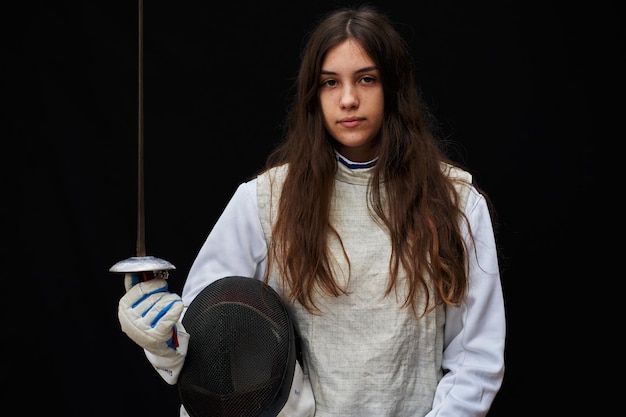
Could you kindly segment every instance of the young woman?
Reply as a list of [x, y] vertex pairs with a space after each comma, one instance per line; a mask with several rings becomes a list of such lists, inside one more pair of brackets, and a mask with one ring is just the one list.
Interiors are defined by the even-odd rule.
[[[175, 384], [184, 360], [189, 337], [180, 324], [181, 313], [208, 284], [222, 277], [243, 276], [265, 281], [279, 293], [292, 312], [302, 344], [303, 358], [300, 395], [306, 394], [295, 415], [375, 417], [428, 416], [485, 416], [501, 385], [504, 371], [505, 315], [493, 227], [486, 196], [473, 185], [470, 174], [445, 156], [430, 126], [430, 118], [420, 99], [407, 46], [385, 15], [368, 6], [338, 9], [325, 16], [308, 37], [298, 74], [296, 95], [288, 116], [284, 140], [268, 158], [266, 168], [253, 179], [240, 185], [208, 236], [189, 272], [181, 298], [166, 291], [166, 281], [157, 279], [134, 286], [120, 301], [120, 320], [123, 330], [145, 349], [149, 360], [169, 383]], [[156, 330], [140, 323], [143, 318], [129, 311], [139, 296], [160, 292], [163, 318]], [[178, 333], [179, 346], [166, 345], [174, 327]]]

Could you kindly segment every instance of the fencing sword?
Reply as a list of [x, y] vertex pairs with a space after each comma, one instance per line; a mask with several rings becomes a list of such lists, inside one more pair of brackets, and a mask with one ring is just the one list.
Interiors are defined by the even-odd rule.
[[138, 187], [137, 202], [137, 227], [136, 256], [131, 257], [118, 262], [111, 267], [109, 271], [114, 273], [129, 274], [140, 274], [141, 281], [145, 281], [157, 277], [167, 278], [169, 270], [175, 269], [174, 265], [163, 259], [146, 254], [145, 237], [145, 209], [144, 186], [144, 139], [143, 106], [143, 0], [138, 0], [138, 9], [138, 126], [137, 183]]

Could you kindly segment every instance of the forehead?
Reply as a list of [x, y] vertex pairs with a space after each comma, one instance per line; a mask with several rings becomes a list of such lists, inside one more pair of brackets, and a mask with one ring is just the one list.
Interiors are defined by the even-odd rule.
[[361, 45], [355, 39], [347, 39], [328, 50], [322, 63], [322, 70], [334, 72], [348, 71], [368, 67], [374, 66], [374, 62], [365, 51]]

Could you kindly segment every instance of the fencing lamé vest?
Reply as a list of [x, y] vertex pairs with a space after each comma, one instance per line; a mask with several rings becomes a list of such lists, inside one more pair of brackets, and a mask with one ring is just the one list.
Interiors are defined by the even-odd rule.
[[[372, 217], [367, 204], [367, 187], [373, 168], [352, 170], [339, 162], [329, 220], [341, 237], [350, 262], [349, 268], [336, 237], [331, 237], [330, 246], [333, 256], [335, 277], [341, 285], [347, 285], [348, 295], [336, 297], [316, 294], [315, 300], [322, 313], [318, 315], [310, 314], [298, 303], [290, 304], [301, 340], [306, 371], [312, 385], [316, 406], [315, 417], [408, 417], [423, 416], [431, 409], [436, 387], [442, 376], [441, 370], [445, 316], [445, 309], [440, 306], [417, 321], [410, 309], [401, 307], [405, 297], [405, 275], [399, 276], [397, 290], [388, 296], [384, 295], [388, 284], [391, 247], [388, 232]], [[287, 167], [282, 165], [259, 176], [257, 186], [258, 207], [262, 226], [268, 242], [278, 206], [280, 194]], [[270, 284], [282, 292], [281, 282], [274, 267], [270, 274]], [[472, 179], [466, 172], [444, 166], [449, 175]], [[462, 203], [464, 206], [468, 187], [462, 187]]]

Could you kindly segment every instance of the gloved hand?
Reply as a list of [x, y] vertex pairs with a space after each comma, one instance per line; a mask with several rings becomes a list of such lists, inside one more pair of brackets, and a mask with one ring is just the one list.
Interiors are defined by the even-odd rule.
[[164, 357], [171, 357], [187, 351], [185, 345], [182, 352], [177, 351], [178, 345], [178, 326], [184, 331], [179, 320], [184, 308], [181, 297], [174, 293], [169, 293], [167, 281], [162, 278], [156, 278], [143, 282], [139, 282], [129, 288], [125, 295], [119, 300], [118, 315], [122, 330], [136, 343], [152, 354]]

